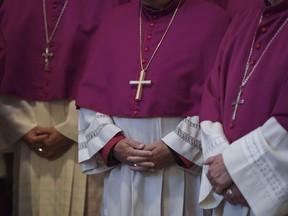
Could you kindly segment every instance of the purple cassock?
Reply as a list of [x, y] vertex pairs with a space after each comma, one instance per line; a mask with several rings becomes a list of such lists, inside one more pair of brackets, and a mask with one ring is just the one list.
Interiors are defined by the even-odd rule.
[[[144, 85], [141, 100], [135, 100], [137, 86], [131, 85], [129, 81], [137, 81], [141, 70], [140, 63], [140, 46], [139, 15], [140, 1], [134, 1], [124, 5], [113, 11], [100, 27], [94, 44], [93, 53], [87, 66], [78, 93], [76, 100], [77, 105], [99, 112], [114, 116], [137, 118], [148, 117], [181, 117], [197, 115], [199, 111], [199, 105], [203, 90], [203, 83], [213, 65], [218, 47], [229, 21], [229, 16], [220, 8], [210, 3], [199, 0], [183, 0], [172, 24], [146, 72], [145, 80], [151, 80], [151, 85]], [[143, 67], [145, 68], [151, 57], [166, 28], [179, 1], [175, 0], [163, 10], [154, 11], [143, 6], [142, 23], [142, 45], [141, 50]]]
[[207, 0], [214, 3], [225, 9], [231, 16], [232, 17], [234, 17], [237, 13], [241, 13], [247, 10], [254, 8], [260, 8], [263, 6], [263, 2], [266, 0]]
[[0, 28], [0, 74], [3, 73], [5, 66], [5, 44], [3, 34]]
[[[43, 56], [46, 47], [45, 32], [45, 24], [43, 10], [42, 0], [30, 0], [26, 1], [18, 0], [10, 0], [4, 2], [1, 8], [0, 20], [5, 39], [6, 47], [6, 67], [5, 72], [0, 71], [0, 93], [18, 97], [24, 99], [28, 100], [49, 101], [59, 99], [74, 99], [77, 87], [82, 73], [84, 69], [84, 63], [88, 58], [90, 45], [101, 19], [106, 15], [108, 11], [122, 3], [128, 2], [128, 0], [108, 0], [98, 1], [92, 0], [76, 1], [72, 0], [68, 2], [50, 45], [50, 51], [54, 55], [49, 61], [49, 70], [44, 71], [45, 59]], [[46, 0], [47, 25], [50, 36], [65, 4], [65, 0]], [[18, 17], [13, 14], [22, 14]]]
[[[288, 29], [288, 1], [285, 0], [274, 6], [256, 10], [252, 10], [242, 15], [236, 16], [233, 20], [221, 45], [216, 62], [207, 83], [203, 98], [201, 120], [207, 120], [219, 122], [223, 124], [225, 134], [230, 142], [234, 141], [245, 135], [251, 131], [262, 125], [271, 117], [275, 117], [280, 124], [288, 131], [288, 101], [287, 97], [288, 91], [288, 51], [287, 47]], [[247, 76], [250, 76], [244, 88], [240, 98], [237, 100], [240, 85], [243, 78], [246, 65], [247, 65]], [[236, 101], [241, 103], [238, 107], [235, 120], [231, 120], [235, 108], [231, 104]], [[262, 13], [262, 22], [258, 23]], [[252, 43], [254, 37], [254, 43]]]

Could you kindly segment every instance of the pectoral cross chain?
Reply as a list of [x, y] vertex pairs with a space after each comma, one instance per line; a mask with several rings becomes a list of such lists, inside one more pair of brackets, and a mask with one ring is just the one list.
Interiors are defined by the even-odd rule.
[[45, 71], [49, 71], [49, 62], [50, 58], [54, 57], [53, 56], [53, 55], [54, 54], [49, 52], [49, 47], [47, 46], [44, 53], [42, 55], [44, 58], [45, 65], [44, 68]]
[[241, 85], [239, 89], [239, 90], [236, 101], [232, 102], [232, 106], [234, 107], [232, 118], [233, 122], [236, 118], [236, 116], [239, 105], [243, 105], [244, 104], [244, 100], [239, 98], [241, 97], [242, 94], [243, 90], [243, 88], [244, 86]]
[[135, 100], [139, 101], [140, 99], [141, 101], [142, 92], [144, 84], [145, 85], [151, 85], [152, 83], [152, 81], [150, 80], [145, 80], [145, 74], [146, 76], [145, 70], [142, 70], [140, 74], [139, 81], [132, 80], [128, 83], [131, 85], [137, 85], [137, 90]]

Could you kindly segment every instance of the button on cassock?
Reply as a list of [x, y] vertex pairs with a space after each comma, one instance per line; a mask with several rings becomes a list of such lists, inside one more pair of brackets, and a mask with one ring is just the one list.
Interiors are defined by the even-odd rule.
[[155, 25], [154, 23], [150, 23], [149, 26], [150, 27], [152, 28], [156, 26]]
[[251, 66], [253, 66], [257, 63], [256, 62], [255, 60], [251, 60], [250, 63]]
[[266, 33], [267, 32], [267, 28], [266, 27], [262, 27], [261, 30], [262, 33]]
[[271, 13], [268, 12], [263, 15], [268, 18], [271, 17]]
[[54, 23], [57, 19], [57, 17], [56, 16], [52, 16], [52, 20]]
[[52, 8], [55, 9], [56, 9], [58, 5], [57, 2], [53, 2], [52, 4]]
[[257, 49], [257, 50], [261, 48], [261, 43], [260, 42], [256, 44], [255, 45], [255, 49]]

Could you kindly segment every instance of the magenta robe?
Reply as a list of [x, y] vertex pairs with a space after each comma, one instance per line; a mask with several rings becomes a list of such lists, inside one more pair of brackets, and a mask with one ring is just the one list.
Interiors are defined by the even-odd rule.
[[[288, 49], [287, 45], [288, 31], [288, 25], [285, 26], [272, 43], [255, 70], [244, 89], [241, 99], [244, 99], [244, 104], [239, 106], [234, 126], [235, 127], [231, 127], [233, 108], [231, 103], [236, 100], [240, 84], [242, 80], [252, 41], [256, 29], [256, 34], [255, 43], [249, 64], [249, 73], [257, 63], [261, 54], [272, 37], [288, 16], [288, 1], [286, 0], [276, 5], [263, 10], [252, 10], [240, 16], [236, 16], [233, 20], [221, 45], [216, 63], [208, 80], [204, 94], [202, 105], [201, 120], [207, 120], [219, 122], [223, 124], [225, 134], [230, 142], [232, 142], [261, 126], [271, 117], [275, 117], [280, 124], [288, 131]], [[262, 23], [258, 26], [258, 21], [262, 11], [264, 14]]]
[[5, 55], [6, 57], [5, 44], [3, 34], [1, 28], [0, 31], [0, 78], [1, 80], [1, 75], [3, 72], [5, 68]]
[[[208, 2], [199, 0], [183, 0], [181, 5], [168, 33], [164, 39], [159, 49], [147, 70], [146, 80], [152, 80], [152, 85], [143, 87], [142, 101], [135, 101], [136, 87], [129, 85], [129, 80], [138, 80], [140, 71], [139, 36], [139, 15], [140, 1], [133, 1], [118, 8], [104, 20], [103, 24], [99, 29], [98, 36], [94, 42], [94, 51], [86, 70], [78, 92], [76, 102], [78, 106], [83, 107], [106, 114], [115, 116], [141, 118], [146, 117], [181, 117], [198, 115], [204, 81], [213, 65], [218, 47], [229, 22], [229, 16], [220, 8]], [[143, 58], [145, 67], [164, 32], [179, 1], [175, 0], [162, 11], [153, 11], [144, 7], [142, 16], [143, 40]]]
[[[66, 9], [52, 40], [52, 47], [49, 51], [55, 53], [49, 64], [51, 71], [44, 71], [44, 59], [42, 55], [45, 50], [46, 44], [42, 0], [30, 0], [26, 1], [18, 0], [9, 0], [4, 2], [1, 8], [0, 17], [1, 27], [5, 38], [6, 48], [6, 68], [5, 73], [0, 72], [0, 93], [18, 97], [22, 99], [28, 100], [49, 101], [57, 99], [75, 99], [76, 90], [83, 71], [86, 59], [88, 58], [90, 45], [101, 19], [113, 8], [129, 0], [103, 0], [99, 1], [91, 0], [70, 0], [67, 5]], [[65, 0], [46, 0], [47, 17], [48, 23], [49, 35], [53, 29], [63, 7]], [[14, 14], [20, 14], [19, 16]]]
[[240, 12], [241, 13], [252, 8], [262, 8], [264, 4], [263, 5], [264, 0], [207, 0], [214, 3], [225, 9], [231, 16], [232, 17], [233, 17], [238, 13]]

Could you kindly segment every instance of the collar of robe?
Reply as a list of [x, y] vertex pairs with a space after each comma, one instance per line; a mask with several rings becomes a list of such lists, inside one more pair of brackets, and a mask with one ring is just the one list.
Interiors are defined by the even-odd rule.
[[270, 6], [274, 5], [281, 2], [282, 1], [286, 1], [284, 0], [264, 0], [264, 2], [267, 7]]
[[[144, 5], [143, 6], [143, 14], [145, 14], [148, 18], [153, 19], [160, 16], [165, 16], [171, 13], [172, 12], [174, 12], [177, 7], [178, 4], [180, 0], [174, 0], [171, 2], [165, 7], [158, 10], [153, 9], [148, 7]], [[182, 0], [182, 2], [180, 6], [181, 7], [186, 0]]]
[[[281, 0], [277, 1], [269, 0], [265, 0], [265, 1], [266, 6], [268, 7], [264, 9], [264, 13], [268, 13], [272, 15], [275, 14], [280, 14], [285, 13], [287, 12], [288, 14], [288, 0]], [[269, 2], [269, 6], [268, 4], [267, 6], [268, 3], [266, 3], [267, 2]]]
[[271, 6], [271, 4], [269, 0], [264, 0], [264, 2], [267, 7], [270, 6]]

